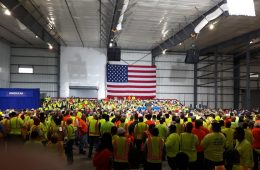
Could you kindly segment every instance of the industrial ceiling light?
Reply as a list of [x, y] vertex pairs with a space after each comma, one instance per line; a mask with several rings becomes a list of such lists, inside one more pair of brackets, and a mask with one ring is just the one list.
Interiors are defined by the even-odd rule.
[[162, 54], [165, 55], [167, 50], [168, 49], [166, 49], [162, 51]]
[[253, 44], [254, 43], [252, 39], [250, 42], [250, 44]]
[[35, 37], [36, 38], [38, 38], [37, 34]]
[[53, 48], [53, 46], [49, 43], [48, 42], [49, 49], [52, 50]]
[[112, 46], [113, 48], [113, 43], [111, 41], [109, 44], [110, 49]]
[[229, 13], [231, 15], [239, 15], [252, 16], [256, 16], [255, 9], [254, 0], [227, 0], [227, 4]]
[[10, 16], [11, 14], [11, 12], [7, 9], [5, 9], [4, 14]]
[[210, 24], [209, 29], [212, 30], [215, 28], [214, 24]]
[[183, 45], [181, 44], [183, 43], [179, 43], [179, 46]]

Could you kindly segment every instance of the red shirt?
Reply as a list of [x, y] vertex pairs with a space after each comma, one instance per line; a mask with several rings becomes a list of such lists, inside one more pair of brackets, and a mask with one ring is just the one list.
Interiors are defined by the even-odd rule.
[[149, 126], [152, 124], [156, 124], [151, 120], [147, 120], [145, 123]]
[[252, 129], [253, 141], [253, 148], [256, 148], [260, 149], [260, 128], [256, 128], [256, 127]]
[[105, 149], [101, 151], [97, 153], [96, 153], [93, 159], [93, 164], [96, 168], [96, 170], [108, 170], [112, 169], [110, 167], [110, 162], [112, 159], [112, 152], [110, 150], [106, 149]]
[[202, 146], [200, 146], [200, 144], [202, 140], [206, 135], [206, 132], [205, 131], [201, 129], [193, 128], [192, 133], [198, 137], [199, 143], [199, 144], [196, 148], [197, 152], [203, 152], [204, 150]]

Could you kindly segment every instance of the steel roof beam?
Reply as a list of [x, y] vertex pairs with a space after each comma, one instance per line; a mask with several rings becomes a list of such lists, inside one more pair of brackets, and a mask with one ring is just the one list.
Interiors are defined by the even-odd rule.
[[260, 29], [253, 31], [242, 35], [237, 37], [235, 37], [229, 40], [225, 41], [219, 43], [205, 48], [200, 50], [200, 55], [204, 55], [212, 53], [212, 52], [221, 50], [229, 48], [229, 47], [239, 45], [244, 43], [248, 45], [249, 45], [249, 43], [252, 39], [260, 37]]
[[54, 49], [59, 50], [60, 46], [59, 42], [57, 42], [55, 38], [47, 31], [45, 29], [41, 24], [39, 24], [37, 20], [22, 6], [18, 0], [0, 0], [0, 2], [4, 5], [12, 12], [12, 16], [13, 16], [16, 18], [29, 29], [40, 38], [47, 43], [50, 43], [53, 47]]
[[183, 29], [176, 33], [172, 36], [154, 48], [152, 50], [152, 57], [155, 57], [162, 54], [162, 50], [171, 48], [175, 46], [189, 38], [190, 38], [192, 33], [194, 33], [194, 29], [205, 17], [206, 16], [216, 10], [220, 6], [225, 3], [225, 0], [224, 0], [217, 5], [212, 8], [208, 11], [206, 12], [195, 20], [183, 28]]

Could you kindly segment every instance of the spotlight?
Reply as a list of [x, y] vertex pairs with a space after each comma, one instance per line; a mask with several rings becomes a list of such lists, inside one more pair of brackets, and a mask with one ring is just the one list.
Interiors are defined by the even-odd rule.
[[181, 44], [183, 43], [179, 43], [179, 46], [183, 45]]
[[11, 14], [11, 12], [7, 9], [5, 9], [4, 14], [10, 16]]
[[253, 44], [254, 43], [252, 39], [250, 42], [250, 44]]
[[37, 34], [35, 37], [36, 38], [38, 38]]
[[110, 49], [112, 46], [113, 48], [113, 43], [111, 41], [109, 44]]
[[212, 30], [215, 28], [214, 24], [210, 24], [209, 29]]
[[49, 49], [52, 50], [53, 48], [53, 46], [49, 43], [48, 42]]
[[166, 49], [162, 51], [162, 55], [163, 53], [165, 56], [166, 52], [167, 49]]

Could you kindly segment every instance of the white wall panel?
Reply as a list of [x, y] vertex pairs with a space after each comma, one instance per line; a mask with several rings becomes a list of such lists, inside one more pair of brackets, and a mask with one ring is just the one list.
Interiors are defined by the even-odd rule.
[[10, 46], [0, 41], [0, 88], [8, 88], [10, 85]]
[[60, 87], [61, 97], [69, 97], [69, 86], [97, 86], [99, 90], [98, 91], [98, 98], [105, 98], [105, 90], [106, 60], [107, 62], [106, 55], [106, 49], [101, 49], [74, 47], [61, 47], [61, 63], [60, 67], [61, 77]]

